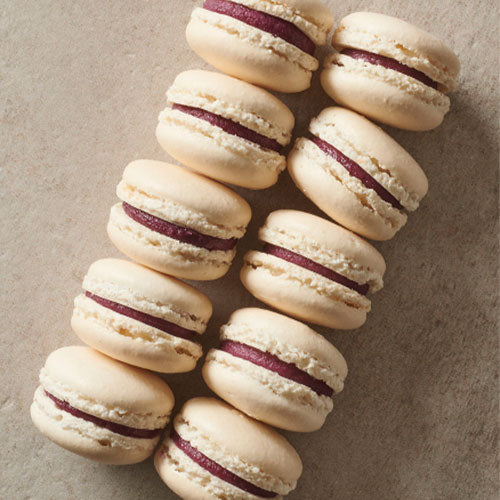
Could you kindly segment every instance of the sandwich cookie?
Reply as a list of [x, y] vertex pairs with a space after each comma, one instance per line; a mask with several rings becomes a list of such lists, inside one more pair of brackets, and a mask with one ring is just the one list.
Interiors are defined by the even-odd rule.
[[457, 56], [438, 38], [400, 19], [376, 13], [358, 12], [343, 18], [332, 39], [332, 43], [336, 51], [326, 58], [321, 78], [323, 88], [336, 102], [383, 123], [404, 129], [419, 131], [429, 130], [439, 126], [450, 107], [450, 99], [446, 94], [455, 90], [460, 66]]
[[333, 407], [332, 395], [342, 391], [347, 373], [347, 365], [341, 353], [323, 337], [302, 323], [277, 313], [257, 308], [244, 308], [234, 312], [226, 325], [221, 326], [220, 346], [209, 351], [202, 371], [205, 382], [219, 396], [251, 417], [279, 428], [301, 432], [310, 432], [320, 428]]
[[160, 114], [156, 135], [161, 146], [172, 156], [185, 165], [203, 174], [218, 180], [253, 189], [260, 189], [268, 187], [275, 183], [286, 164], [285, 157], [281, 154], [283, 147], [290, 142], [294, 121], [293, 113], [279, 100], [264, 90], [242, 81], [222, 74], [199, 70], [191, 70], [179, 74], [166, 94], [170, 105]]
[[251, 216], [251, 208], [245, 200], [225, 186], [178, 166], [157, 161], [138, 160], [131, 163], [125, 168], [121, 182], [117, 185], [117, 195], [123, 201], [112, 207], [107, 228], [110, 239], [123, 253], [138, 262], [156, 270], [178, 277], [196, 280], [212, 280], [223, 276], [229, 268], [236, 251], [237, 240], [243, 236]]
[[201, 8], [194, 9], [186, 31], [187, 41], [195, 53], [221, 71], [254, 84], [283, 92], [299, 92], [309, 87], [312, 73], [318, 68], [318, 61], [314, 56], [316, 45], [323, 45], [333, 24], [333, 16], [329, 9], [319, 0], [205, 0]]
[[60, 446], [89, 459], [111, 464], [130, 464], [140, 462], [151, 455], [168, 420], [174, 404], [174, 397], [168, 385], [159, 377], [147, 371], [114, 360], [86, 346], [71, 346], [58, 349], [49, 355], [40, 373], [40, 385], [36, 390], [31, 408], [31, 418], [41, 433]]
[[302, 463], [297, 453], [285, 438], [269, 427], [248, 417], [224, 403], [212, 398], [197, 398], [187, 401], [174, 420], [172, 432], [155, 453], [155, 466], [160, 476], [170, 489], [185, 500], [214, 499], [233, 499], [237, 500], [269, 498], [281, 498], [295, 488], [296, 483], [302, 472]]
[[259, 238], [264, 244], [261, 251], [249, 251], [244, 257], [244, 262], [240, 275], [243, 285], [258, 299], [294, 317], [331, 328], [352, 329], [362, 326], [372, 305], [366, 294], [381, 290], [386, 266], [382, 255], [368, 243], [353, 233], [322, 218], [303, 212], [292, 210], [278, 210], [270, 214], [259, 231]]
[[202, 349], [196, 338], [204, 332], [212, 312], [212, 304], [206, 296], [194, 288], [178, 280], [129, 261], [108, 258], [96, 261], [90, 267], [83, 281], [83, 293], [75, 298], [71, 324], [74, 331], [85, 343], [115, 359], [137, 366], [165, 373], [187, 372], [193, 369], [202, 354]]
[[288, 171], [298, 188], [329, 216], [347, 228], [368, 238], [376, 240], [389, 240], [407, 221], [406, 211], [415, 211], [428, 189], [427, 178], [418, 164], [402, 147], [381, 129], [360, 115], [344, 108], [332, 107], [324, 110], [310, 122], [310, 138], [298, 138], [288, 158]]

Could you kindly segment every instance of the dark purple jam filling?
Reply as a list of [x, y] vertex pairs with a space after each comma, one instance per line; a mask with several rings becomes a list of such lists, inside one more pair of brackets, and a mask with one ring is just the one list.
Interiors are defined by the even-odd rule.
[[403, 207], [398, 200], [375, 179], [356, 163], [346, 156], [340, 151], [329, 143], [315, 136], [314, 135], [311, 139], [324, 153], [330, 156], [343, 166], [348, 171], [350, 175], [359, 179], [366, 187], [375, 191], [378, 195], [378, 196], [398, 210], [403, 210]]
[[366, 295], [369, 290], [369, 284], [365, 284], [361, 285], [350, 279], [338, 273], [299, 254], [281, 247], [266, 243], [264, 243], [263, 252], [272, 255], [321, 275], [329, 279], [355, 291], [362, 295]]
[[330, 397], [333, 395], [333, 389], [329, 387], [326, 383], [313, 377], [307, 373], [301, 370], [296, 365], [281, 360], [276, 356], [248, 345], [233, 341], [225, 340], [221, 342], [219, 349], [232, 355], [245, 360], [274, 372], [283, 377], [310, 388], [319, 395]]
[[172, 429], [170, 436], [175, 445], [187, 455], [193, 461], [213, 475], [226, 482], [250, 494], [264, 498], [274, 498], [278, 496], [276, 493], [265, 490], [251, 483], [231, 472], [212, 460], [192, 446], [189, 442], [181, 438], [176, 431]]
[[100, 427], [105, 428], [115, 433], [129, 437], [145, 439], [153, 439], [160, 435], [163, 429], [139, 429], [130, 427], [105, 420], [72, 407], [68, 402], [59, 399], [46, 391], [45, 393], [55, 404], [58, 408], [74, 416], [90, 422]]
[[91, 292], [85, 291], [86, 296], [106, 308], [160, 330], [171, 335], [192, 341], [197, 333], [163, 319], [153, 316], [118, 303], [114, 302], [93, 294]]
[[154, 231], [179, 241], [212, 251], [215, 250], [227, 251], [233, 249], [237, 242], [237, 238], [225, 239], [219, 238], [203, 234], [189, 228], [179, 226], [159, 218], [137, 208], [132, 206], [123, 201], [123, 209], [130, 218]]
[[297, 47], [304, 52], [313, 56], [315, 49], [315, 44], [308, 36], [292, 23], [275, 16], [262, 12], [228, 0], [204, 0], [203, 8], [210, 11], [229, 16], [284, 40], [289, 43]]
[[391, 58], [377, 54], [372, 53], [367, 51], [349, 48], [341, 50], [341, 53], [355, 59], [362, 60], [371, 64], [380, 66], [397, 71], [413, 78], [423, 83], [428, 86], [437, 90], [438, 86], [438, 83], [434, 81], [422, 72], [407, 66]]
[[172, 108], [206, 121], [232, 135], [237, 136], [250, 141], [266, 149], [269, 149], [280, 153], [283, 147], [275, 140], [258, 133], [240, 124], [216, 114], [199, 108], [173, 103]]

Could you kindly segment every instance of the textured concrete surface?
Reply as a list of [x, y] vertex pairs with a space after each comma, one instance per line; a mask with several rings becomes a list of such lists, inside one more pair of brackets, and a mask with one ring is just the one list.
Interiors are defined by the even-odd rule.
[[[351, 333], [318, 329], [345, 353], [350, 371], [344, 392], [334, 400], [336, 408], [321, 431], [308, 435], [288, 434], [304, 460], [304, 473], [291, 499], [324, 500], [335, 499], [498, 499], [498, 367], [497, 286], [498, 282], [497, 3], [491, 0], [346, 1], [330, 2], [337, 19], [354, 10], [371, 10], [400, 16], [442, 37], [454, 48], [463, 63], [459, 91], [452, 97], [452, 110], [441, 127], [425, 134], [387, 130], [419, 160], [430, 180], [430, 193], [395, 240], [377, 245], [389, 263], [385, 288], [373, 299], [373, 310], [365, 327]], [[39, 371], [49, 351], [78, 341], [68, 326], [74, 297], [89, 264], [97, 258], [119, 254], [107, 239], [105, 229], [109, 208], [115, 201], [114, 188], [126, 163], [139, 157], [165, 159], [153, 136], [157, 115], [164, 105], [164, 92], [179, 71], [208, 66], [190, 52], [182, 33], [191, 11], [200, 1], [172, 1], [68, 2], [60, 0], [2, 0], [0, 16], [1, 203], [0, 282], [2, 301], [0, 424], [4, 438], [0, 453], [0, 498], [7, 499], [175, 499], [157, 476], [150, 460], [136, 466], [116, 467], [94, 464], [58, 448], [36, 432], [29, 419], [29, 407]], [[285, 172], [276, 186], [265, 192], [240, 191], [254, 207], [254, 217], [231, 272], [223, 279], [199, 287], [212, 298], [216, 310], [204, 340], [207, 347], [215, 343], [218, 328], [236, 307], [258, 304], [237, 281], [243, 251], [256, 245], [256, 230], [270, 210], [291, 207], [319, 213], [295, 188]], [[297, 115], [297, 133], [302, 132], [311, 116], [329, 103], [316, 78], [310, 91], [284, 98]], [[180, 404], [193, 395], [209, 394], [198, 372], [167, 377]]]

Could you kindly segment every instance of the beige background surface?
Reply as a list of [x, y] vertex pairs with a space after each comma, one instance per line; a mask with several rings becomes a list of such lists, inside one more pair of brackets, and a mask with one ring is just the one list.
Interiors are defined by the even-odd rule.
[[[365, 327], [352, 333], [320, 329], [344, 354], [351, 369], [344, 392], [334, 400], [336, 407], [322, 431], [308, 435], [288, 434], [304, 460], [304, 474], [290, 499], [494, 499], [498, 492], [498, 343], [496, 298], [498, 281], [497, 176], [497, 2], [490, 0], [367, 0], [330, 2], [337, 19], [354, 10], [372, 10], [402, 17], [442, 37], [454, 48], [463, 63], [459, 90], [452, 98], [452, 110], [441, 127], [425, 134], [389, 130], [419, 161], [430, 179], [430, 193], [395, 240], [377, 245], [387, 260], [386, 288], [374, 297], [373, 310]], [[139, 157], [165, 159], [153, 136], [157, 115], [164, 106], [164, 92], [179, 71], [207, 66], [189, 50], [182, 33], [192, 8], [201, 1], [1, 0], [1, 32], [1, 242], [0, 251], [2, 307], [0, 424], [4, 441], [0, 453], [0, 499], [169, 499], [175, 497], [157, 477], [151, 462], [121, 468], [91, 463], [58, 448], [36, 432], [29, 418], [29, 407], [39, 371], [49, 351], [78, 341], [69, 328], [72, 300], [90, 263], [98, 258], [118, 254], [105, 235], [109, 207], [115, 202], [114, 188], [126, 163]], [[214, 301], [215, 313], [205, 337], [206, 347], [215, 344], [218, 328], [236, 307], [258, 304], [242, 287], [237, 278], [243, 252], [256, 245], [256, 230], [270, 210], [291, 207], [319, 213], [295, 188], [285, 172], [276, 187], [264, 192], [240, 191], [254, 207], [254, 216], [231, 272], [223, 279], [200, 286]], [[297, 132], [303, 131], [310, 117], [330, 102], [320, 89], [317, 74], [311, 90], [284, 98], [297, 115]], [[193, 395], [208, 394], [198, 372], [167, 377], [180, 404]]]

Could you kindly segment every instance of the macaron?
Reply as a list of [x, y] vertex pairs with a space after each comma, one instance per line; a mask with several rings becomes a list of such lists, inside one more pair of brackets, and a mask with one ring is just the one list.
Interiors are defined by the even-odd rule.
[[186, 402], [174, 420], [171, 434], [160, 446], [155, 455], [155, 466], [160, 476], [170, 489], [185, 500], [281, 498], [295, 488], [296, 483], [302, 472], [302, 463], [297, 453], [285, 438], [269, 427], [248, 417], [223, 402], [210, 398], [195, 398]]
[[193, 369], [202, 354], [202, 347], [195, 339], [205, 331], [213, 309], [210, 300], [195, 288], [178, 280], [129, 261], [109, 258], [96, 261], [90, 267], [83, 281], [83, 293], [75, 298], [71, 327], [83, 342], [113, 358], [140, 367], [165, 373], [187, 372]]
[[318, 68], [319, 62], [314, 56], [316, 46], [325, 44], [327, 36], [333, 25], [333, 16], [329, 9], [319, 0], [281, 0], [277, 1], [257, 0], [205, 0], [201, 8], [195, 8], [186, 30], [187, 41], [195, 53], [216, 68], [228, 74], [257, 85], [283, 92], [299, 92], [309, 88], [312, 74]]
[[367, 242], [353, 233], [325, 219], [303, 212], [292, 210], [277, 210], [269, 215], [259, 231], [259, 238], [264, 244], [261, 251], [247, 251], [240, 275], [242, 283], [250, 293], [263, 302], [296, 318], [327, 327], [341, 329], [355, 329], [363, 324], [372, 306], [367, 294], [381, 290], [386, 266], [382, 255]]
[[457, 85], [456, 81], [460, 68], [459, 60], [452, 50], [440, 39], [400, 19], [376, 13], [357, 12], [343, 18], [335, 32], [332, 41], [335, 52], [326, 58], [321, 76], [321, 82], [324, 89], [338, 104], [348, 107], [373, 119], [398, 128], [419, 131], [429, 130], [439, 126], [450, 107], [450, 100], [446, 93], [454, 91]]
[[253, 189], [267, 188], [276, 182], [281, 171], [285, 170], [286, 162], [281, 150], [290, 142], [294, 121], [294, 115], [280, 100], [261, 88], [223, 74], [199, 70], [190, 70], [179, 74], [167, 92], [169, 106], [160, 114], [156, 134], [159, 144], [174, 158], [193, 169], [217, 180]]
[[288, 171], [299, 189], [330, 217], [352, 231], [373, 240], [388, 240], [407, 222], [406, 211], [415, 211], [428, 189], [428, 181], [423, 171], [414, 159], [395, 141], [380, 128], [357, 113], [340, 107], [331, 107], [325, 109], [311, 121], [309, 129], [311, 136], [297, 140], [288, 158]]
[[236, 252], [236, 241], [243, 236], [251, 216], [251, 208], [245, 200], [228, 188], [222, 185], [179, 166], [151, 160], [136, 160], [125, 168], [122, 179], [117, 187], [117, 194], [121, 201], [112, 207], [107, 228], [109, 237], [119, 250], [132, 259], [150, 268], [177, 277], [195, 280], [212, 280], [223, 276], [229, 268]]
[[60, 446], [86, 458], [110, 464], [130, 464], [142, 461], [151, 455], [169, 418], [174, 402], [174, 397], [168, 385], [157, 375], [112, 359], [86, 346], [70, 346], [58, 349], [49, 355], [40, 373], [40, 386], [36, 389], [31, 409], [31, 419], [41, 433]]
[[220, 345], [208, 353], [202, 371], [205, 382], [220, 397], [249, 416], [273, 426], [290, 431], [307, 432], [319, 429], [333, 408], [332, 395], [343, 390], [348, 365], [340, 352], [323, 337], [302, 323], [277, 313], [257, 308], [245, 308], [235, 311], [230, 317], [228, 323], [221, 327]]

